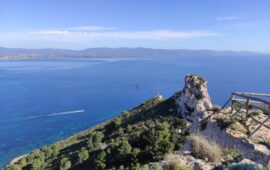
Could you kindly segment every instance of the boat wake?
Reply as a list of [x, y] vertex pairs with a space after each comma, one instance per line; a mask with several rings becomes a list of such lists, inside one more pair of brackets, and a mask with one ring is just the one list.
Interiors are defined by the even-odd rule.
[[69, 111], [56, 113], [52, 113], [45, 116], [55, 116], [62, 115], [73, 114], [85, 112], [85, 110], [76, 110], [74, 111]]
[[29, 116], [28, 119], [33, 119], [47, 117], [57, 116], [64, 115], [75, 114], [84, 112], [86, 111], [82, 109], [82, 110], [67, 111], [63, 112], [53, 113], [43, 115], [33, 116]]

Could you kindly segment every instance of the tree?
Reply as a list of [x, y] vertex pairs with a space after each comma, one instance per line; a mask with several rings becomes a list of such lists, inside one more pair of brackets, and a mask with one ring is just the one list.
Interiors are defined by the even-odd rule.
[[44, 165], [44, 160], [41, 158], [35, 158], [30, 166], [30, 169], [33, 170], [39, 170], [43, 169]]
[[44, 146], [45, 147], [41, 147], [43, 148], [41, 149], [44, 153], [46, 157], [50, 157], [52, 155], [53, 151], [50, 147]]
[[106, 154], [103, 150], [98, 156], [95, 161], [95, 168], [98, 170], [104, 170], [106, 166]]
[[121, 119], [119, 118], [115, 118], [112, 123], [114, 129], [118, 128], [121, 124]]
[[71, 163], [69, 159], [65, 157], [61, 159], [60, 162], [60, 170], [66, 170], [70, 168], [71, 168]]
[[138, 163], [138, 158], [137, 160], [139, 153], [142, 151], [138, 148], [133, 148], [132, 151], [132, 162], [134, 163]]
[[23, 166], [22, 167], [26, 165], [27, 161], [25, 157], [23, 157], [19, 160], [18, 164], [19, 162], [19, 165]]
[[119, 145], [118, 149], [117, 150], [120, 155], [124, 155], [129, 154], [131, 153], [132, 147], [127, 140], [123, 140]]
[[78, 159], [79, 163], [83, 163], [85, 161], [89, 158], [89, 154], [87, 150], [83, 148], [83, 149], [80, 150], [78, 154]]
[[146, 153], [148, 153], [152, 155], [152, 160], [157, 161], [163, 158], [163, 156], [167, 153], [173, 148], [173, 144], [170, 141], [170, 130], [168, 122], [159, 123], [159, 122], [154, 123], [150, 122], [149, 123], [148, 130], [144, 132], [143, 136], [142, 137], [143, 144], [146, 145]]
[[99, 147], [101, 142], [102, 142], [103, 137], [104, 139], [104, 134], [100, 131], [96, 131], [93, 136], [92, 139], [94, 147]]
[[132, 126], [131, 125], [127, 125], [127, 129], [126, 127], [127, 133], [131, 133], [132, 131]]
[[124, 133], [123, 128], [119, 127], [121, 128], [118, 128], [117, 133], [120, 137], [124, 135]]
[[87, 141], [87, 146], [91, 152], [94, 148], [93, 141], [92, 137], [91, 136]]

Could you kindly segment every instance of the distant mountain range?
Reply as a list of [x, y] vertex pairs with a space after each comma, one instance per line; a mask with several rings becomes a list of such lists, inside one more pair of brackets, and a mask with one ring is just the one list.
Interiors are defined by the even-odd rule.
[[0, 59], [14, 59], [37, 58], [45, 58], [68, 57], [95, 57], [93, 58], [100, 57], [104, 58], [123, 57], [167, 57], [190, 56], [254, 56], [263, 55], [261, 56], [268, 55], [269, 57], [269, 54], [258, 53], [245, 51], [225, 51], [203, 50], [199, 50], [177, 49], [164, 49], [138, 48], [90, 48], [82, 50], [78, 50], [56, 49], [47, 48], [41, 49], [32, 49], [12, 48], [8, 48], [0, 47]]

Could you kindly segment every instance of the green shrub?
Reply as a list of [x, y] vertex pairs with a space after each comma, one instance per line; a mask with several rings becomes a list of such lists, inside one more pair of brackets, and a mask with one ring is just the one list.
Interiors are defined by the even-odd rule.
[[263, 170], [265, 169], [261, 166], [254, 164], [246, 164], [242, 163], [244, 164], [236, 164], [230, 165], [228, 169], [231, 170]]
[[44, 160], [43, 160], [40, 158], [35, 158], [32, 163], [31, 165], [30, 163], [30, 169], [33, 170], [38, 170], [43, 169], [44, 165]]
[[120, 118], [116, 118], [112, 121], [112, 125], [114, 129], [118, 128], [121, 124], [121, 119]]
[[84, 148], [83, 148], [79, 151], [78, 156], [78, 161], [79, 163], [83, 163], [85, 161], [89, 158], [89, 154], [88, 150], [87, 150]]
[[129, 124], [126, 128], [127, 133], [131, 133], [132, 131], [132, 126], [130, 125]]
[[236, 122], [230, 125], [231, 129], [242, 133], [245, 134], [248, 132], [246, 128], [239, 122]]
[[106, 154], [103, 150], [97, 157], [94, 163], [95, 163], [95, 169], [100, 170], [104, 170], [106, 166]]
[[158, 163], [154, 163], [150, 165], [150, 169], [157, 170], [163, 170], [163, 167]]
[[41, 147], [43, 148], [41, 149], [44, 153], [46, 157], [50, 157], [52, 155], [53, 151], [51, 147], [43, 146], [45, 147]]
[[199, 134], [194, 134], [190, 136], [191, 153], [197, 158], [204, 159], [206, 159], [212, 162], [219, 162], [222, 155], [222, 152], [219, 146], [214, 142], [205, 138], [203, 135]]
[[224, 129], [228, 127], [232, 124], [236, 122], [236, 120], [229, 115], [223, 114], [222, 115], [218, 115], [214, 117], [214, 118], [219, 125], [221, 129]]
[[249, 114], [252, 116], [257, 116], [263, 113], [261, 110], [252, 110], [252, 112], [251, 110]]
[[121, 115], [123, 118], [127, 118], [130, 117], [130, 112], [127, 111], [123, 111], [121, 114]]
[[93, 135], [93, 141], [94, 147], [99, 147], [99, 146], [102, 141], [104, 137], [104, 134], [100, 131], [96, 131]]
[[60, 151], [59, 150], [59, 146], [56, 144], [55, 144], [51, 146], [52, 151], [52, 155], [53, 157], [57, 157], [59, 155]]
[[227, 149], [223, 149], [225, 150], [222, 150], [224, 156], [230, 156], [234, 159], [240, 156], [240, 154], [236, 151]]
[[87, 146], [90, 151], [92, 151], [94, 149], [93, 140], [91, 136], [87, 141]]
[[19, 165], [23, 167], [24, 166], [28, 163], [27, 162], [26, 157], [22, 157], [18, 162]]
[[164, 166], [164, 168], [163, 166], [164, 170], [193, 170], [193, 168], [186, 166], [178, 164], [180, 163], [174, 162], [170, 162], [169, 164]]
[[61, 159], [60, 162], [60, 167], [59, 165], [60, 169], [61, 170], [66, 170], [70, 168], [71, 168], [71, 161], [67, 158], [65, 157]]

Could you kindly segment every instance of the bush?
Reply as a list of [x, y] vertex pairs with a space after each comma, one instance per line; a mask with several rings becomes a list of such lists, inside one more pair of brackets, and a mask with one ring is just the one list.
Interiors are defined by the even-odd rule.
[[159, 170], [163, 170], [163, 167], [158, 163], [154, 163], [150, 165], [150, 169]]
[[96, 131], [93, 136], [93, 141], [94, 147], [99, 147], [100, 143], [101, 143], [103, 138], [104, 138], [104, 134], [100, 131]]
[[132, 131], [132, 126], [131, 125], [127, 125], [126, 129], [127, 133], [131, 133]]
[[98, 156], [95, 161], [94, 164], [95, 162], [95, 169], [100, 170], [101, 170], [105, 169], [106, 165], [106, 154], [103, 150]]
[[44, 164], [44, 160], [40, 159], [41, 158], [36, 158], [32, 161], [34, 162], [30, 165], [30, 169], [35, 170], [43, 169]]
[[71, 161], [67, 158], [65, 157], [61, 159], [60, 162], [60, 170], [66, 170], [70, 168], [71, 168]]
[[87, 140], [87, 146], [90, 151], [92, 151], [94, 149], [93, 140], [94, 139], [90, 138]]
[[97, 149], [99, 148], [102, 141], [104, 137], [104, 134], [100, 131], [94, 131], [90, 136], [86, 143], [87, 143], [87, 146], [91, 152], [93, 150], [96, 148]]
[[194, 170], [192, 168], [187, 166], [181, 165], [179, 163], [175, 162], [170, 162], [169, 164], [164, 166], [164, 168], [163, 166], [164, 170]]
[[242, 133], [245, 134], [248, 132], [246, 128], [240, 123], [238, 122], [236, 122], [230, 125], [231, 129]]
[[24, 166], [27, 164], [27, 161], [25, 157], [22, 157], [18, 162], [19, 165], [23, 167]]
[[122, 117], [126, 119], [126, 118], [130, 117], [130, 112], [126, 111], [123, 111], [121, 114]]
[[113, 129], [117, 129], [121, 124], [122, 122], [120, 118], [115, 118], [112, 122]]
[[45, 147], [41, 147], [43, 148], [41, 149], [44, 153], [46, 157], [50, 157], [52, 155], [53, 151], [51, 148], [52, 147], [43, 146]]
[[218, 115], [215, 117], [214, 118], [219, 125], [221, 129], [224, 129], [228, 127], [232, 124], [236, 122], [236, 120], [229, 115], [224, 115], [224, 114], [222, 115]]
[[251, 116], [257, 116], [263, 113], [261, 110], [254, 110], [249, 113]]
[[219, 162], [222, 155], [222, 152], [220, 148], [216, 143], [205, 138], [203, 135], [199, 134], [194, 134], [190, 136], [191, 153], [197, 158], [204, 159], [206, 159], [212, 162]]
[[236, 164], [230, 165], [228, 169], [231, 170], [263, 170], [265, 169], [261, 166], [254, 164], [246, 164], [242, 163], [244, 164]]
[[225, 149], [222, 151], [224, 156], [230, 156], [234, 159], [235, 159], [240, 156], [240, 152], [239, 154], [237, 151], [226, 149]]
[[78, 161], [79, 163], [83, 163], [85, 161], [89, 158], [89, 154], [87, 150], [83, 148], [83, 150], [82, 148], [78, 154]]

